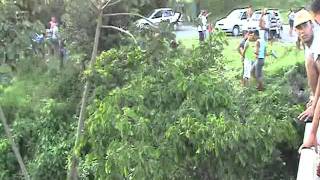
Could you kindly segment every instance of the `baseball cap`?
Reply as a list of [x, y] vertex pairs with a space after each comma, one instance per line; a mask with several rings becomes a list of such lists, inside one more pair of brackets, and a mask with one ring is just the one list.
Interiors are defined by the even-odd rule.
[[313, 20], [313, 17], [312, 16], [307, 10], [303, 9], [299, 11], [295, 14], [294, 25], [294, 27], [296, 27], [300, 25], [309, 21]]

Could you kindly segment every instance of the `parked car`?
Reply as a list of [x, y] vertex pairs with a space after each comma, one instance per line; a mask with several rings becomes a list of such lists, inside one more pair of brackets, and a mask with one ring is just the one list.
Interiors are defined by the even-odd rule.
[[140, 18], [142, 19], [137, 20], [136, 25], [141, 28], [147, 28], [151, 26], [155, 26], [154, 27], [158, 26], [160, 22], [162, 22], [166, 21], [175, 25], [178, 25], [182, 23], [182, 14], [177, 12], [174, 12], [173, 9], [169, 8], [161, 8], [159, 9], [155, 9], [146, 16], [147, 19]]
[[[279, 10], [277, 9], [267, 9], [267, 13], [266, 14], [268, 18], [270, 26], [269, 30], [271, 38], [278, 37], [276, 38], [280, 38], [283, 27], [282, 21]], [[248, 27], [249, 30], [259, 30], [259, 24], [262, 13], [262, 11], [260, 10], [258, 10], [253, 13], [252, 19], [249, 24]]]
[[227, 16], [216, 22], [215, 27], [216, 29], [220, 29], [225, 32], [228, 33], [232, 33], [232, 35], [237, 36], [241, 34], [244, 23], [246, 23], [247, 19], [247, 14], [248, 8], [242, 8], [240, 9], [235, 9], [230, 12]]

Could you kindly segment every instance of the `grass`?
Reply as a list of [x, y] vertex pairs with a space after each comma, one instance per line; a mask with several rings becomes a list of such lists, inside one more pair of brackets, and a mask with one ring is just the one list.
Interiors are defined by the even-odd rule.
[[[285, 71], [287, 71], [292, 67], [298, 63], [304, 63], [304, 55], [303, 50], [298, 50], [295, 46], [295, 44], [282, 43], [278, 42], [274, 42], [271, 46], [270, 42], [268, 45], [268, 53], [272, 50], [277, 54], [278, 58], [276, 59], [270, 56], [267, 57], [265, 61], [265, 65], [263, 70], [266, 83], [271, 83]], [[225, 59], [226, 69], [229, 77], [231, 77], [236, 80], [238, 80], [240, 86], [241, 75], [242, 71], [242, 63], [239, 55], [237, 49], [238, 45], [242, 39], [238, 38], [232, 37], [227, 37], [228, 41], [228, 45], [225, 48], [223, 52]], [[190, 49], [194, 46], [199, 46], [199, 40], [195, 37], [186, 39], [180, 40], [183, 46]]]
[[[270, 56], [266, 57], [265, 65], [264, 69], [267, 74], [276, 75], [280, 70], [285, 69], [294, 65], [299, 62], [303, 62], [304, 60], [303, 51], [297, 50], [295, 46], [295, 44], [284, 44], [279, 42], [275, 42], [271, 45], [272, 44], [268, 43], [268, 53], [272, 50], [276, 52], [278, 58], [276, 59]], [[229, 45], [225, 48], [223, 53], [225, 57], [227, 62], [226, 64], [228, 69], [236, 70], [237, 71], [236, 69], [241, 69], [241, 64], [240, 57], [237, 50], [238, 45], [241, 39], [237, 38], [228, 38]]]
[[[299, 50], [296, 49], [295, 44], [282, 43], [278, 42], [274, 42], [272, 45], [268, 42], [268, 52], [272, 50], [276, 52], [278, 59], [275, 59], [271, 57], [266, 57], [265, 71], [269, 73], [274, 74], [276, 73], [283, 68], [289, 67], [299, 62], [303, 62], [304, 60], [303, 51]], [[227, 68], [234, 69], [235, 69], [242, 66], [241, 65], [240, 57], [237, 50], [238, 45], [242, 39], [233, 37], [227, 37], [228, 41], [228, 45], [225, 48], [223, 53], [226, 59]], [[184, 40], [179, 40], [182, 45], [187, 48], [190, 49], [194, 46], [198, 46], [199, 44], [199, 40], [195, 37], [190, 37], [192, 38], [182, 39]]]

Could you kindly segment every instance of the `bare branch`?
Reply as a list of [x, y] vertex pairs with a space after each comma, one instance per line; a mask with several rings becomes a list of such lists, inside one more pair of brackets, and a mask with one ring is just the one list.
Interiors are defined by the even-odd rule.
[[115, 5], [121, 2], [123, 0], [118, 0], [114, 2], [109, 4], [108, 7]]
[[5, 116], [1, 107], [0, 105], [0, 118], [3, 124], [5, 131], [5, 132], [13, 150], [20, 167], [23, 175], [26, 180], [30, 180], [29, 174], [28, 173], [24, 164], [19, 150], [18, 147], [14, 141], [14, 139], [11, 133], [11, 131], [8, 124]]
[[146, 17], [136, 13], [112, 13], [108, 14], [103, 14], [104, 17], [113, 16], [136, 16], [141, 18], [149, 22], [152, 27], [155, 28], [156, 28], [156, 25], [152, 22]]
[[[76, 152], [76, 149], [79, 145], [81, 137], [82, 138], [84, 130], [85, 124], [86, 109], [88, 98], [89, 91], [91, 84], [90, 79], [91, 78], [87, 79], [85, 84], [81, 101], [81, 107], [79, 115], [78, 125], [77, 130], [73, 154], [71, 162], [70, 170], [68, 178], [70, 180], [77, 180], [79, 179], [78, 174], [78, 170], [79, 158]], [[97, 18], [97, 22], [95, 35], [94, 44], [91, 57], [90, 64], [90, 69], [93, 69], [94, 65], [95, 64], [98, 51], [99, 40], [101, 31], [102, 19], [102, 11], [99, 7], [99, 10], [98, 8], [99, 14]]]
[[101, 10], [102, 8], [102, 10], [106, 8], [111, 1], [112, 0], [108, 0], [104, 5], [103, 4]]
[[128, 31], [124, 29], [114, 26], [104, 25], [106, 26], [101, 26], [101, 28], [114, 29], [118, 31], [122, 32], [128, 35], [134, 40], [135, 44], [137, 44], [136, 38], [132, 35], [134, 34], [132, 34]]

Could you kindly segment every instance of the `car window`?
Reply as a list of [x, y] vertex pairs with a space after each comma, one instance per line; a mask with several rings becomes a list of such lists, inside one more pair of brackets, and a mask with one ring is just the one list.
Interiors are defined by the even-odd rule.
[[252, 17], [252, 19], [256, 21], [260, 19], [261, 17], [261, 12], [255, 12]]
[[153, 17], [153, 19], [157, 18], [161, 18], [162, 16], [162, 11], [160, 11], [156, 13]]
[[231, 19], [236, 19], [240, 18], [240, 12], [238, 11], [232, 11], [227, 17]]
[[245, 11], [243, 14], [242, 12], [241, 20], [247, 19], [247, 13]]
[[163, 11], [163, 17], [168, 17], [172, 16], [172, 11]]

